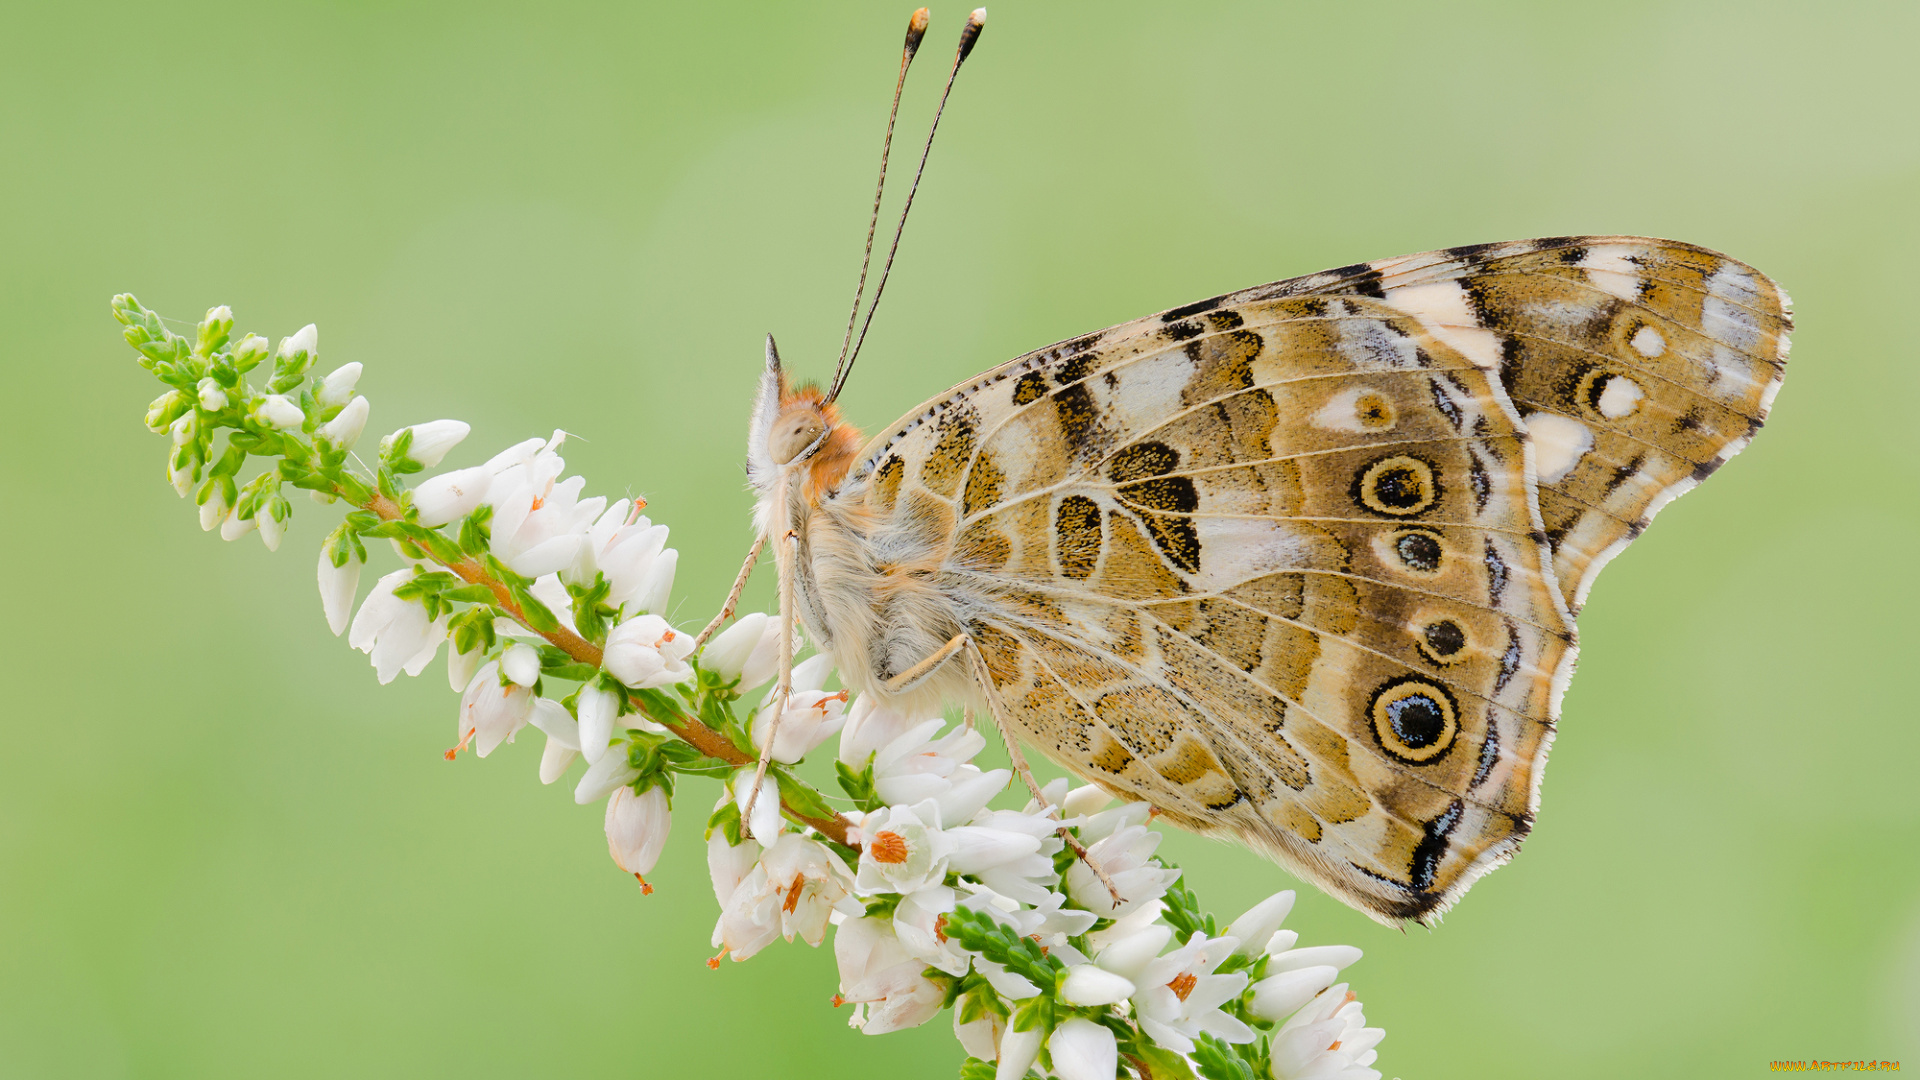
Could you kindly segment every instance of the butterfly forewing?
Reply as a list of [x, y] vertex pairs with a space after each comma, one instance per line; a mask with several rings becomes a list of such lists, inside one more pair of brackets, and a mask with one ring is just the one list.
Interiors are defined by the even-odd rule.
[[[1570, 601], [1659, 505], [1738, 449], [1765, 411], [1785, 348], [1784, 297], [1752, 270], [1680, 244], [1607, 238], [1523, 242], [1363, 264], [1208, 300], [1029, 354], [933, 400], [868, 446], [836, 498], [872, 516], [875, 549], [924, 562], [983, 657], [999, 712], [1028, 741], [1081, 775], [1203, 832], [1233, 832], [1344, 900], [1385, 920], [1432, 917], [1513, 850], [1529, 828], [1557, 707], [1574, 658]], [[873, 646], [879, 676], [926, 651], [928, 634]]]

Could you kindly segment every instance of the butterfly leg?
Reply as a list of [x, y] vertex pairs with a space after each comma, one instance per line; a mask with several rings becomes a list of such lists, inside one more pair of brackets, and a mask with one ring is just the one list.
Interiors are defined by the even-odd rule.
[[897, 694], [910, 689], [931, 675], [963, 648], [970, 644], [971, 638], [963, 632], [954, 637], [934, 653], [902, 672], [887, 680], [886, 688], [889, 693]]
[[[1003, 709], [983, 656], [968, 637], [966, 642], [975, 677], [983, 692], [991, 714], [1007, 749], [1012, 767], [1042, 806], [1050, 806], [1027, 762], [1016, 735], [1004, 717]], [[1116, 885], [1102, 866], [1091, 857], [1087, 849], [1070, 830], [1063, 826], [1056, 830], [1065, 843], [1107, 889], [1116, 906], [1125, 902]]]
[[694, 641], [696, 650], [703, 645], [733, 613], [765, 542], [763, 534], [756, 538], [746, 557], [742, 567], [721, 610]]
[[[794, 608], [793, 557], [797, 536], [789, 529], [781, 538], [775, 555], [779, 574], [779, 620], [784, 632], [779, 635], [778, 671], [779, 679], [774, 698], [774, 709], [767, 721], [765, 743], [761, 750], [747, 799], [741, 814], [743, 830], [750, 830], [748, 823], [761, 786], [771, 765], [779, 724], [787, 708], [791, 692]], [[757, 544], [742, 572], [742, 583], [759, 548]], [[773, 838], [756, 838], [764, 844], [770, 844]]]

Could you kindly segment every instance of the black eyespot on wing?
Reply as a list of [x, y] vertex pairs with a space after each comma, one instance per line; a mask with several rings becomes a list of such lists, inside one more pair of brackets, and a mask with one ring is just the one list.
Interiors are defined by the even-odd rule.
[[1390, 758], [1403, 764], [1418, 766], [1433, 764], [1446, 756], [1457, 742], [1459, 727], [1458, 703], [1445, 687], [1418, 675], [1403, 675], [1387, 681], [1374, 692], [1367, 707], [1368, 726], [1378, 747]]
[[1440, 536], [1426, 529], [1406, 529], [1394, 534], [1392, 546], [1396, 556], [1407, 569], [1424, 574], [1436, 573], [1440, 568], [1444, 551]]
[[1379, 458], [1357, 470], [1350, 489], [1351, 498], [1357, 507], [1374, 513], [1395, 517], [1411, 516], [1426, 511], [1438, 502], [1441, 492], [1437, 472], [1431, 463], [1419, 457], [1401, 454]]
[[1450, 619], [1440, 619], [1423, 627], [1422, 635], [1428, 654], [1444, 662], [1450, 660], [1459, 654], [1466, 644], [1466, 635], [1458, 623]]

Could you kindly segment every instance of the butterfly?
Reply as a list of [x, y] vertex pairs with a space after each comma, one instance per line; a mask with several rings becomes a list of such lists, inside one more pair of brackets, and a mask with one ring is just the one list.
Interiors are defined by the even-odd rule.
[[1754, 268], [1696, 245], [1636, 236], [1585, 236], [1475, 245], [1357, 264], [1199, 301], [1033, 351], [941, 393], [864, 443], [824, 389], [792, 382], [770, 338], [750, 425], [748, 467], [760, 533], [779, 559], [783, 615], [800, 619], [852, 689], [909, 710], [962, 703], [997, 721], [1019, 766], [1023, 742], [1086, 780], [1198, 833], [1238, 838], [1338, 899], [1387, 924], [1435, 921], [1480, 875], [1510, 859], [1534, 823], [1544, 765], [1576, 654], [1575, 618], [1596, 576], [1667, 503], [1705, 479], [1752, 440], [1782, 383], [1792, 321], [1788, 294]]

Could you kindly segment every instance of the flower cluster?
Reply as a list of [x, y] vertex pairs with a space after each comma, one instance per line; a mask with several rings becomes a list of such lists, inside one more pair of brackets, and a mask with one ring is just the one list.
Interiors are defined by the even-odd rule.
[[[838, 689], [826, 655], [796, 665], [783, 699], [771, 687], [741, 714], [746, 696], [773, 682], [793, 630], [767, 614], [747, 614], [704, 643], [666, 618], [678, 555], [636, 500], [583, 497], [584, 479], [565, 475], [562, 431], [409, 485], [408, 476], [438, 467], [469, 432], [455, 419], [412, 424], [385, 436], [370, 466], [353, 453], [371, 413], [355, 362], [316, 377], [317, 334], [311, 325], [270, 350], [261, 337], [231, 341], [232, 313], [213, 308], [190, 341], [125, 295], [113, 307], [142, 363], [169, 388], [148, 410], [149, 428], [169, 435], [168, 482], [197, 503], [202, 526], [232, 540], [253, 531], [277, 549], [292, 515], [286, 485], [351, 508], [322, 545], [317, 581], [328, 626], [368, 655], [379, 682], [422, 673], [446, 644], [449, 683], [460, 695], [454, 748], [484, 757], [531, 725], [546, 737], [539, 779], [551, 785], [585, 759], [573, 793], [578, 804], [601, 802], [611, 859], [644, 890], [670, 834], [676, 781], [694, 775], [721, 781], [706, 833], [710, 879], [720, 910], [711, 939], [720, 959], [746, 960], [777, 939], [832, 942], [851, 1025], [871, 1035], [919, 1025], [946, 1008], [968, 1056], [962, 1077], [1110, 1080], [1120, 1074], [1217, 1080], [1371, 1078], [1379, 1038], [1339, 974], [1361, 954], [1348, 946], [1301, 947], [1283, 924], [1294, 894], [1282, 891], [1222, 927], [1201, 909], [1176, 868], [1159, 859], [1148, 806], [1056, 780], [1019, 809], [993, 807], [1014, 778], [973, 763], [987, 739], [968, 724], [901, 712]], [[827, 798], [791, 768], [832, 740], [841, 797]], [[401, 561], [356, 604], [369, 539], [388, 539]], [[256, 388], [247, 374], [272, 356], [271, 378]], [[249, 456], [272, 464], [243, 482]], [[760, 755], [771, 763], [755, 786]]]

